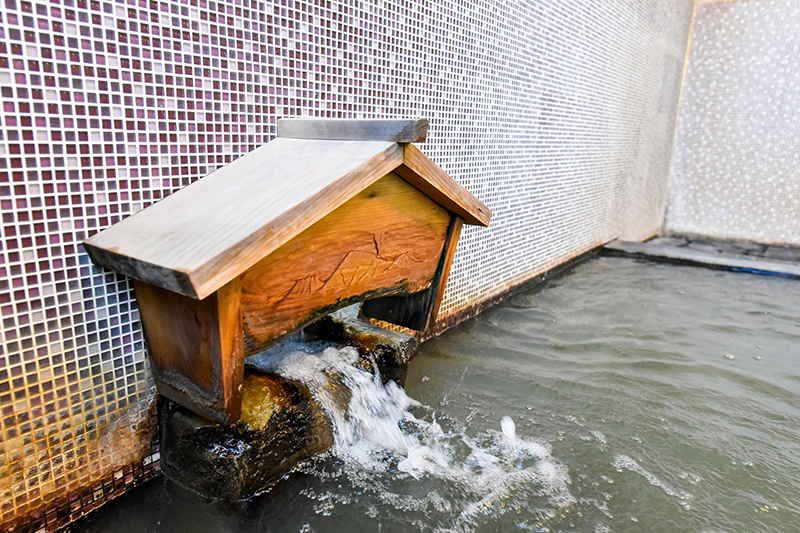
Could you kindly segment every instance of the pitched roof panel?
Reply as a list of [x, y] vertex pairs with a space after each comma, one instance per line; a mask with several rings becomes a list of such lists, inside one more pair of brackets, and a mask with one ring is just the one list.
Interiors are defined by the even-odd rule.
[[137, 279], [198, 299], [205, 298], [381, 177], [394, 170], [423, 193], [470, 224], [488, 225], [490, 210], [412, 145], [381, 141], [314, 140], [290, 138], [277, 138], [156, 203], [89, 238], [84, 244], [92, 259], [98, 264]]

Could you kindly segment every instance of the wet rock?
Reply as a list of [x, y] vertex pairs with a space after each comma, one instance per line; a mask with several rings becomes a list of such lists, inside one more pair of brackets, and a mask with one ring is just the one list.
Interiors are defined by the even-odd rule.
[[410, 335], [371, 325], [348, 313], [339, 312], [329, 315], [306, 327], [304, 331], [306, 340], [327, 340], [355, 347], [361, 356], [358, 365], [366, 371], [373, 371], [373, 366], [376, 365], [384, 383], [393, 380], [399, 385], [404, 386], [407, 373], [408, 362], [417, 354], [417, 340]]
[[276, 375], [249, 373], [245, 377], [243, 389], [242, 419], [235, 424], [226, 426], [211, 422], [167, 399], [162, 399], [160, 407], [161, 438], [164, 475], [205, 497], [233, 501], [245, 500], [266, 490], [302, 460], [328, 449], [333, 443], [330, 425], [318, 404], [303, 385]]
[[[207, 498], [235, 501], [245, 500], [266, 490], [301, 461], [330, 448], [333, 443], [332, 429], [328, 419], [305, 385], [259, 368], [250, 358], [245, 366], [241, 420], [234, 425], [223, 425], [212, 422], [165, 398], [160, 401], [160, 414], [163, 472], [167, 477]], [[303, 334], [304, 340], [352, 346], [360, 353], [354, 364], [369, 372], [378, 369], [384, 382], [392, 380], [401, 385], [405, 382], [408, 361], [416, 354], [417, 342], [412, 336], [373, 326], [357, 318], [354, 313], [342, 312], [326, 317], [307, 327]], [[292, 342], [276, 346], [258, 356], [268, 357], [271, 351], [292, 350]], [[342, 389], [331, 393], [346, 395], [349, 391]]]

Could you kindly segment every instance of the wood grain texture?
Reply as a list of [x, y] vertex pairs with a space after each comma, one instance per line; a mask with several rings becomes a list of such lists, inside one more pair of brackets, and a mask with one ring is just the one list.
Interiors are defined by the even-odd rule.
[[241, 385], [243, 377], [243, 345], [239, 283], [238, 278], [204, 300], [197, 300], [136, 280], [134, 285], [145, 335], [148, 342], [155, 380], [160, 393], [204, 416], [218, 422], [238, 420], [241, 403]]
[[394, 142], [335, 141], [275, 139], [155, 204], [95, 235], [83, 244], [96, 263], [134, 278], [198, 299], [205, 298], [382, 176], [402, 163], [402, 149]]
[[363, 191], [260, 262], [242, 276], [242, 308], [245, 336], [246, 353], [255, 353], [275, 339], [330, 311], [366, 297], [400, 293], [412, 293], [429, 288], [435, 274], [445, 242], [451, 215], [396, 175], [389, 174]]
[[84, 241], [85, 248], [95, 263], [139, 280], [197, 299], [204, 299], [392, 170], [439, 205], [464, 219], [466, 224], [489, 225], [490, 210], [411, 144], [400, 145], [394, 142], [283, 139], [276, 139], [210, 174], [197, 182]]
[[408, 119], [299, 119], [282, 118], [277, 121], [277, 137], [284, 137], [310, 139], [343, 140], [392, 141], [400, 143], [425, 142], [429, 125], [428, 120], [423, 118]]
[[364, 316], [384, 321], [418, 331], [425, 331], [433, 326], [440, 306], [449, 274], [463, 222], [460, 217], [452, 216], [444, 249], [430, 287], [425, 290], [411, 294], [392, 295], [368, 300], [363, 303], [361, 312]]
[[397, 168], [395, 172], [441, 206], [462, 218], [466, 224], [488, 226], [491, 216], [491, 210], [481, 202], [412, 144], [405, 144], [403, 148], [403, 165]]
[[225, 285], [216, 292], [218, 304], [219, 341], [218, 341], [220, 360], [220, 381], [221, 387], [218, 391], [223, 402], [226, 422], [233, 422], [240, 418], [244, 372], [244, 353], [243, 324], [241, 306], [241, 286], [240, 279], [235, 279]]

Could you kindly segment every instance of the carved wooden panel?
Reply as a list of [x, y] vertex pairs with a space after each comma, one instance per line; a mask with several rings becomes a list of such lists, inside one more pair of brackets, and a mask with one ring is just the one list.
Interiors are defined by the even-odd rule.
[[444, 252], [441, 257], [430, 288], [413, 294], [402, 294], [386, 296], [365, 301], [360, 312], [365, 316], [381, 320], [415, 330], [422, 331], [433, 326], [439, 309], [460, 234], [463, 222], [459, 216], [452, 216]]
[[255, 353], [275, 338], [290, 332], [324, 313], [370, 296], [411, 293], [429, 288], [436, 272], [447, 235], [451, 214], [396, 175], [391, 173], [374, 183], [255, 265], [241, 277], [243, 321], [246, 353]]

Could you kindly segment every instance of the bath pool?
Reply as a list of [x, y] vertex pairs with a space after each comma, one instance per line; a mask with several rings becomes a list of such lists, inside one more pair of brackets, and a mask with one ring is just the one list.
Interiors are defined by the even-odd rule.
[[[800, 281], [600, 256], [508, 301], [424, 344], [410, 367], [405, 393], [418, 402], [401, 421], [401, 444], [374, 441], [342, 448], [339, 454], [308, 464], [253, 501], [238, 506], [204, 501], [163, 480], [156, 480], [107, 505], [70, 528], [75, 532], [209, 532], [458, 531], [703, 532], [800, 531]], [[399, 390], [376, 398], [372, 391], [367, 406], [377, 418], [387, 402], [407, 401]], [[385, 434], [376, 421], [359, 420], [359, 431]]]

